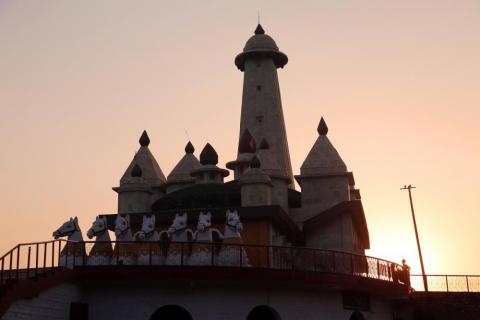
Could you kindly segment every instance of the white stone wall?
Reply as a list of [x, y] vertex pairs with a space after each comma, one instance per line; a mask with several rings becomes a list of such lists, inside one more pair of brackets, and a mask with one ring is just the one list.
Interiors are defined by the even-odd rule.
[[319, 179], [311, 178], [302, 179], [301, 183], [302, 201], [302, 217], [298, 217], [303, 221], [327, 209], [332, 207], [337, 204], [344, 201], [350, 200], [350, 189], [348, 179], [347, 177], [332, 177], [328, 178]]
[[151, 195], [149, 192], [141, 191], [129, 191], [127, 192], [121, 192], [118, 196], [118, 212], [121, 213], [146, 212], [151, 210]]
[[[337, 291], [314, 291], [254, 289], [224, 288], [205, 288], [193, 286], [189, 288], [177, 288], [163, 289], [158, 287], [131, 286], [127, 287], [103, 289], [91, 287], [83, 298], [89, 305], [89, 319], [147, 319], [161, 306], [173, 304], [185, 308], [192, 316], [194, 320], [246, 320], [248, 314], [256, 305], [269, 305], [278, 312], [282, 320], [292, 319], [313, 320], [325, 319], [332, 320], [348, 320], [353, 311], [343, 309], [341, 292]], [[371, 312], [364, 312], [366, 319], [379, 320], [392, 319], [391, 315], [390, 304], [373, 296], [371, 300]]]
[[314, 230], [310, 230], [306, 235], [306, 246], [322, 249], [345, 251], [361, 254], [364, 254], [364, 249], [355, 231], [351, 215], [346, 213], [332, 219]]
[[246, 184], [241, 186], [241, 202], [242, 206], [255, 206], [270, 205], [272, 202], [272, 189], [269, 185], [261, 183], [256, 183], [254, 184]]
[[[172, 285], [163, 287], [145, 284], [115, 285], [82, 285], [81, 295], [79, 289], [73, 284], [62, 284], [43, 293], [39, 297], [32, 299], [22, 299], [14, 303], [3, 319], [69, 319], [70, 303], [80, 301], [88, 304], [89, 320], [110, 319], [122, 320], [133, 319], [148, 319], [159, 308], [165, 305], [178, 305], [186, 309], [192, 316], [194, 320], [246, 320], [248, 313], [255, 307], [261, 305], [268, 305], [278, 312], [282, 320], [296, 319], [309, 320], [348, 320], [353, 311], [343, 309], [341, 292], [333, 289], [314, 290], [298, 289], [277, 289], [259, 288], [251, 289], [221, 286], [211, 287], [196, 286], [186, 287], [176, 287]], [[366, 319], [377, 320], [392, 320], [391, 304], [382, 297], [371, 296], [371, 311], [363, 313]]]
[[13, 319], [18, 320], [53, 320], [57, 319], [60, 320], [69, 319], [70, 311], [70, 303], [79, 301], [80, 297], [80, 292], [77, 286], [73, 284], [65, 283], [40, 293], [38, 297], [31, 299], [21, 299], [14, 302], [3, 317], [2, 320], [9, 320]]
[[275, 204], [281, 206], [284, 211], [288, 213], [289, 212], [288, 203], [288, 185], [285, 180], [281, 179], [273, 178], [271, 179], [273, 187], [272, 192], [272, 204]]

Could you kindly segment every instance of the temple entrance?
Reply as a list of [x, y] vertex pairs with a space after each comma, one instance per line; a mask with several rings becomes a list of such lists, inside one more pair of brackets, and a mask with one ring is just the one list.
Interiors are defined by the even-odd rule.
[[362, 313], [361, 313], [357, 311], [356, 311], [351, 315], [350, 320], [365, 320], [365, 318]]
[[193, 320], [192, 316], [190, 314], [187, 310], [177, 305], [165, 305], [156, 310], [150, 318], [150, 320]]
[[270, 307], [265, 305], [261, 305], [256, 307], [251, 310], [247, 317], [247, 320], [281, 320], [281, 319], [278, 313], [274, 309]]

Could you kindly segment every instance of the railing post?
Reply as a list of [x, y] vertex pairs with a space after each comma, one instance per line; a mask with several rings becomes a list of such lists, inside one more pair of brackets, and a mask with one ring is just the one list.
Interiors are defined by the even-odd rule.
[[239, 250], [239, 262], [240, 262], [239, 266], [242, 267], [243, 263], [243, 262], [242, 246], [241, 245], [238, 246]]
[[38, 263], [39, 247], [39, 243], [36, 243], [36, 249], [35, 266], [35, 278], [38, 274], [38, 265], [39, 261]]
[[52, 244], [51, 249], [52, 249], [51, 258], [51, 265], [52, 271], [53, 273], [54, 267], [55, 251], [55, 241], [52, 241], [51, 244]]
[[13, 248], [11, 252], [10, 250], [9, 259], [9, 281], [12, 277], [12, 268], [13, 252]]
[[46, 263], [47, 249], [47, 242], [44, 243], [44, 248], [43, 263], [43, 269], [47, 268], [46, 267]]
[[[355, 274], [354, 273], [354, 267], [353, 254], [350, 253], [349, 256], [350, 254], [350, 259], [351, 271], [351, 275]], [[368, 274], [367, 275], [368, 277]]]
[[212, 243], [208, 245], [210, 245], [211, 257], [211, 266], [214, 266], [214, 248], [212, 244], [214, 243], [212, 242]]
[[[61, 258], [61, 246], [62, 240], [58, 240], [59, 245], [58, 254], [58, 266], [60, 266]], [[68, 248], [66, 249], [67, 253], [66, 265], [68, 266]], [[68, 246], [68, 242], [66, 242], [65, 246]]]
[[30, 277], [29, 276], [30, 265], [31, 251], [31, 246], [28, 246], [27, 263], [26, 274], [26, 278]]
[[115, 244], [116, 254], [116, 265], [118, 268], [119, 264], [119, 258], [120, 246], [118, 241], [117, 240]]
[[183, 266], [184, 260], [184, 250], [183, 245], [184, 247], [184, 242], [181, 242], [181, 266]]
[[67, 267], [68, 265], [68, 252], [70, 248], [68, 248], [70, 245], [73, 246], [73, 263], [72, 268], [74, 268], [76, 263], [76, 253], [77, 243], [73, 243], [72, 245], [69, 243], [65, 244], [67, 245]]
[[149, 266], [153, 265], [152, 264], [152, 244], [151, 244], [152, 242], [150, 241], [148, 242], [149, 246], [148, 245], [149, 253]]
[[294, 256], [294, 251], [292, 250], [295, 250], [291, 248], [293, 247], [289, 247], [289, 248], [291, 255], [291, 269], [292, 271], [295, 270], [295, 265], [294, 267], [295, 262], [293, 261], [295, 261]]
[[16, 270], [16, 279], [19, 279], [19, 269], [20, 255], [21, 247], [20, 244], [17, 248], [17, 253]]
[[333, 258], [332, 257], [333, 265], [333, 273], [337, 272], [336, 271], [336, 265], [335, 252], [333, 251], [331, 251]]
[[87, 249], [86, 247], [86, 243], [83, 241], [82, 240], [80, 248], [82, 256], [82, 266], [85, 266], [86, 264], [87, 256], [86, 249]]
[[4, 284], [3, 283], [4, 273], [4, 259], [6, 258], [2, 258], [1, 261], [1, 265], [0, 280], [0, 285]]
[[[379, 259], [375, 259], [377, 260], [377, 276], [379, 280], [380, 278], [380, 265], [379, 261], [380, 263]], [[366, 266], [367, 268], [367, 275], [368, 277], [369, 267], [369, 266], [368, 261]], [[366, 257], [365, 259], [367, 259]]]
[[446, 274], [445, 276], [446, 286], [447, 292], [449, 292], [448, 280], [448, 276]]
[[[467, 274], [465, 277], [466, 279], [467, 288], [467, 292], [471, 292], [469, 290], [469, 282]], [[3, 267], [2, 268], [3, 270]]]

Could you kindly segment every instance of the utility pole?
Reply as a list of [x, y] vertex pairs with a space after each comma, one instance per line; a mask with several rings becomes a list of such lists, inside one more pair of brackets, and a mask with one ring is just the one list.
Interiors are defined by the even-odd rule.
[[404, 187], [399, 190], [408, 190], [410, 203], [411, 210], [413, 221], [415, 233], [417, 244], [420, 261], [421, 267], [424, 286], [425, 291], [428, 292], [428, 285], [427, 278], [425, 272], [423, 260], [420, 243], [419, 238], [416, 221], [414, 211], [413, 202], [411, 193], [411, 189], [413, 189], [416, 187], [409, 185], [405, 185]]

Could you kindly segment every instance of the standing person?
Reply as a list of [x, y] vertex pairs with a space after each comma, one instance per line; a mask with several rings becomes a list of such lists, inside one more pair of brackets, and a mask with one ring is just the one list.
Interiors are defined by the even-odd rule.
[[406, 260], [404, 259], [402, 259], [402, 266], [404, 279], [404, 283], [409, 289], [410, 287], [410, 267], [406, 264]]

